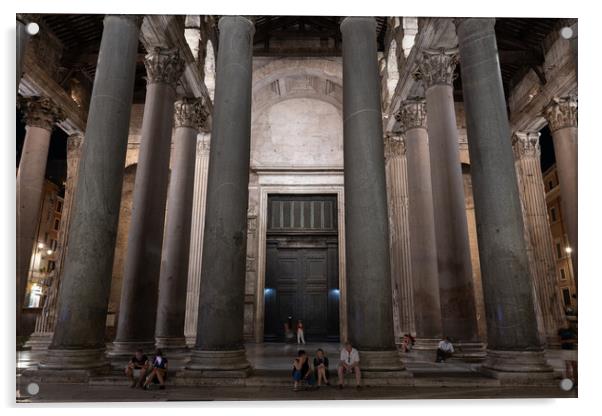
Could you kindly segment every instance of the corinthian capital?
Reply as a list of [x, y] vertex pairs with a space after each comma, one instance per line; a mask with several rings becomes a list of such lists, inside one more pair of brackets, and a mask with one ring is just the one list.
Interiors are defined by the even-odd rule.
[[51, 99], [46, 97], [32, 96], [33, 97], [22, 98], [19, 103], [21, 109], [24, 113], [24, 121], [27, 126], [37, 127], [52, 131], [54, 124], [58, 122], [63, 121], [66, 117], [62, 109], [55, 104]]
[[203, 104], [203, 100], [200, 98], [185, 98], [175, 102], [174, 106], [175, 114], [175, 127], [189, 127], [198, 130], [207, 131], [208, 123], [208, 113], [206, 108]]
[[404, 156], [406, 152], [406, 146], [405, 139], [402, 135], [389, 133], [384, 136], [384, 145], [385, 159], [388, 160], [392, 158]]
[[400, 131], [404, 133], [409, 130], [415, 128], [426, 128], [426, 107], [424, 99], [418, 98], [413, 98], [402, 102], [399, 111], [395, 115], [396, 121], [400, 123]]
[[146, 55], [144, 61], [147, 72], [147, 84], [158, 83], [165, 83], [172, 86], [175, 90], [178, 81], [184, 72], [185, 66], [185, 62], [181, 57], [178, 49], [167, 49], [159, 47], [155, 47], [151, 52]]
[[568, 127], [577, 127], [577, 119], [578, 101], [576, 96], [568, 96], [564, 97], [554, 97], [551, 101], [544, 109], [543, 113], [548, 122], [551, 131], [553, 132], [560, 129]]
[[539, 161], [540, 155], [540, 146], [539, 141], [540, 133], [536, 132], [516, 131], [512, 138], [512, 143], [515, 156], [516, 159], [521, 159], [529, 157], [538, 159]]
[[422, 61], [420, 61], [418, 70], [414, 74], [415, 78], [423, 81], [425, 89], [438, 84], [451, 85], [456, 77], [455, 73], [455, 69], [458, 62], [458, 49], [447, 49], [441, 48], [434, 50], [427, 50], [423, 51]]

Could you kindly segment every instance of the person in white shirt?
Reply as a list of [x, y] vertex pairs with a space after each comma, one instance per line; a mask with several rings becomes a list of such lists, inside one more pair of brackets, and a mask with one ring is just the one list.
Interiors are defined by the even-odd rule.
[[445, 337], [439, 342], [437, 351], [436, 362], [443, 362], [447, 359], [451, 357], [454, 352], [453, 346], [448, 337]]
[[356, 387], [360, 388], [361, 379], [360, 360], [359, 354], [357, 350], [353, 348], [350, 342], [346, 342], [340, 354], [340, 360], [338, 368], [338, 377], [339, 381], [338, 388], [341, 389], [343, 388], [343, 381], [345, 373], [354, 373], [356, 381]]

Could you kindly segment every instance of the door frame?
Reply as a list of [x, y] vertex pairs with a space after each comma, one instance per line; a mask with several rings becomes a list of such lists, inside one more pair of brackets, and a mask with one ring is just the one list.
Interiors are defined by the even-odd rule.
[[265, 292], [266, 248], [268, 200], [268, 194], [337, 194], [337, 210], [339, 281], [339, 335], [341, 340], [347, 340], [347, 305], [345, 248], [344, 185], [337, 185], [297, 186], [293, 185], [281, 186], [261, 185], [259, 190], [258, 225], [257, 285], [256, 298], [255, 335], [255, 342], [262, 343], [264, 338]]

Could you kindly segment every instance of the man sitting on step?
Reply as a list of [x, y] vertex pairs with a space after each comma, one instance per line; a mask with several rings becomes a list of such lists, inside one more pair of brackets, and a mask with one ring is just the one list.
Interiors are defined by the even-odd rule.
[[361, 386], [361, 380], [360, 359], [358, 351], [354, 348], [352, 346], [350, 342], [346, 342], [340, 354], [340, 359], [338, 369], [338, 377], [339, 381], [338, 388], [341, 389], [343, 388], [343, 379], [345, 373], [354, 373], [356, 381], [356, 387], [359, 389]]
[[437, 352], [436, 363], [443, 362], [451, 357], [454, 352], [454, 349], [452, 344], [450, 341], [449, 337], [446, 336], [439, 342]]
[[141, 387], [146, 375], [146, 373], [148, 370], [149, 364], [147, 356], [144, 354], [142, 349], [138, 349], [128, 363], [125, 370], [125, 375], [129, 378], [130, 382], [130, 387]]

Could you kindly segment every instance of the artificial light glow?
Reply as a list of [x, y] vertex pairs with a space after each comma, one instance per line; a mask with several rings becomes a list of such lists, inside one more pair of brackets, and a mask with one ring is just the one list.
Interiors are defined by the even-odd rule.
[[568, 254], [572, 253], [572, 248], [570, 247], [566, 247], [565, 249], [566, 253], [570, 253]]
[[49, 249], [49, 250], [46, 251], [47, 255], [52, 255], [53, 251]]
[[27, 33], [32, 36], [37, 34], [39, 31], [39, 26], [37, 23], [33, 22], [27, 24], [26, 29]]
[[39, 243], [38, 246], [39, 250], [40, 249], [44, 248], [44, 244], [43, 243]]

